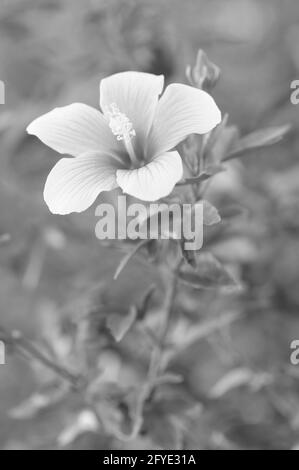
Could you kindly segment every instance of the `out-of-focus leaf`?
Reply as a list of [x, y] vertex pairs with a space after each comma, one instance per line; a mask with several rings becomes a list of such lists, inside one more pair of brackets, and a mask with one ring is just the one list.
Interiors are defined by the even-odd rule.
[[262, 387], [271, 383], [272, 379], [271, 374], [263, 373], [256, 373], [251, 370], [247, 368], [237, 368], [230, 371], [215, 384], [210, 391], [209, 395], [213, 398], [219, 398], [227, 393], [231, 390], [239, 387], [244, 385], [248, 385], [255, 391], [259, 390]]
[[236, 388], [249, 383], [252, 377], [252, 371], [246, 368], [238, 368], [230, 371], [215, 384], [210, 391], [209, 395], [213, 398], [219, 398], [224, 395], [232, 389]]
[[221, 218], [218, 211], [216, 207], [211, 204], [210, 202], [206, 200], [202, 200], [201, 202], [203, 205], [203, 221], [204, 225], [209, 226], [214, 225], [220, 222]]
[[285, 125], [283, 126], [271, 127], [253, 132], [239, 139], [233, 147], [229, 154], [224, 157], [223, 160], [224, 161], [243, 156], [246, 153], [256, 149], [275, 144], [282, 140], [287, 133], [291, 130], [291, 125]]
[[210, 289], [222, 287], [225, 288], [240, 288], [237, 282], [227, 270], [211, 253], [206, 252], [204, 253], [197, 253], [195, 257], [196, 265], [193, 267], [187, 264], [183, 265], [179, 273], [179, 278], [184, 284], [197, 289], [203, 289], [205, 288]]
[[137, 317], [137, 310], [135, 306], [133, 306], [127, 315], [111, 314], [108, 315], [106, 322], [107, 327], [109, 328], [113, 336], [117, 342], [121, 341], [133, 325]]
[[154, 382], [155, 386], [159, 386], [167, 384], [178, 384], [182, 383], [184, 379], [183, 378], [181, 375], [169, 373], [165, 373], [165, 374], [158, 377]]
[[209, 163], [213, 167], [218, 168], [223, 170], [225, 169], [221, 166], [221, 162], [226, 155], [230, 152], [232, 148], [239, 139], [239, 131], [237, 127], [231, 125], [227, 125], [229, 115], [225, 114], [220, 124], [214, 128], [208, 138], [205, 150], [205, 161]]
[[122, 411], [120, 407], [116, 407], [114, 403], [108, 400], [102, 400], [97, 403], [97, 413], [101, 418], [101, 422], [107, 434], [111, 434], [117, 436], [123, 436], [121, 429], [123, 421], [123, 415]]
[[145, 414], [145, 428], [149, 429], [151, 439], [153, 440], [155, 444], [160, 446], [164, 449], [179, 449], [181, 441], [180, 435], [178, 435], [177, 428], [175, 423], [170, 416], [163, 412], [165, 410], [157, 409], [152, 409], [150, 413]]
[[34, 417], [38, 411], [48, 406], [49, 402], [48, 397], [42, 394], [36, 393], [28, 399], [16, 407], [9, 411], [9, 415], [14, 419], [26, 419]]
[[1, 235], [0, 236], [0, 245], [7, 243], [11, 240], [11, 238], [10, 234], [6, 233]]
[[296, 164], [285, 170], [277, 172], [269, 172], [269, 174], [265, 175], [265, 182], [271, 193], [281, 200], [289, 200], [294, 197], [294, 199], [298, 200], [299, 186], [298, 187], [299, 175], [299, 164]]
[[187, 178], [182, 181], [181, 181], [176, 185], [178, 186], [190, 184], [197, 184], [207, 180], [208, 179], [218, 173], [225, 170], [224, 169], [223, 167], [219, 165], [215, 165], [207, 168], [197, 176], [191, 178]]
[[201, 182], [205, 181], [211, 177], [212, 175], [205, 171], [196, 176], [191, 178], [187, 178], [182, 181], [181, 180], [178, 184], [177, 182], [177, 186], [180, 186], [190, 184], [197, 184]]
[[145, 415], [145, 427], [149, 432], [152, 439], [164, 448], [180, 449], [184, 448], [184, 437], [186, 433], [191, 427], [193, 423], [199, 419], [202, 413], [202, 408], [201, 404], [188, 394], [174, 388], [169, 387], [168, 389], [164, 388], [160, 388], [156, 393], [156, 398], [155, 402], [151, 404], [151, 408], [146, 410]]
[[195, 259], [196, 252], [193, 250], [187, 250], [184, 248], [184, 244], [182, 241], [181, 245], [181, 249], [182, 255], [185, 261], [189, 264], [194, 267], [196, 266], [196, 257]]
[[158, 446], [157, 444], [153, 442], [150, 435], [146, 436], [140, 435], [135, 439], [131, 440], [127, 442], [122, 442], [122, 449], [125, 450], [130, 450], [134, 448], [136, 450], [153, 450], [157, 451], [158, 450], [162, 450], [162, 447]]
[[257, 248], [253, 241], [249, 237], [243, 236], [231, 236], [231, 238], [222, 240], [213, 244], [213, 252], [215, 256], [223, 262], [232, 263], [247, 263], [252, 262], [258, 257], [258, 253]]
[[247, 216], [249, 212], [247, 208], [238, 204], [233, 204], [233, 203], [226, 206], [221, 209], [221, 215], [222, 219], [231, 219], [237, 217], [242, 217]]
[[25, 419], [33, 418], [38, 412], [51, 406], [58, 403], [67, 394], [67, 389], [62, 387], [43, 393], [35, 393], [29, 398], [23, 402], [13, 409], [9, 410], [9, 414], [11, 418], [20, 420]]
[[151, 300], [156, 290], [156, 285], [153, 284], [148, 288], [143, 297], [141, 303], [137, 308], [138, 314], [138, 319], [140, 320], [144, 319], [149, 308], [149, 306], [151, 302]]
[[60, 446], [64, 447], [70, 444], [81, 434], [87, 432], [96, 432], [98, 429], [98, 422], [96, 417], [94, 413], [90, 410], [82, 410], [73, 422], [60, 433], [57, 440]]
[[162, 388], [157, 391], [156, 398], [156, 403], [166, 414], [171, 415], [184, 415], [192, 413], [198, 417], [203, 410], [201, 404], [195, 397], [190, 395], [183, 390], [178, 388], [173, 387], [168, 389]]
[[130, 260], [138, 251], [140, 249], [147, 243], [150, 241], [148, 240], [140, 240], [142, 241], [138, 242], [130, 252], [126, 254], [120, 262], [115, 272], [114, 276], [114, 280], [116, 280], [127, 264]]
[[171, 342], [174, 348], [167, 353], [167, 363], [192, 345], [203, 339], [208, 337], [217, 331], [222, 331], [232, 323], [240, 319], [240, 313], [235, 311], [231, 312], [225, 312], [210, 319], [191, 326], [185, 321], [181, 319], [177, 324], [174, 330], [172, 331]]
[[[203, 225], [207, 226], [211, 226], [221, 222], [221, 218], [218, 211], [216, 207], [212, 205], [209, 201], [205, 200], [200, 200], [194, 204], [192, 208], [192, 212], [196, 214], [195, 209], [202, 205], [202, 219]], [[186, 250], [183, 242], [181, 245], [182, 255], [189, 265], [195, 267], [197, 263], [196, 260], [196, 252], [192, 250]]]

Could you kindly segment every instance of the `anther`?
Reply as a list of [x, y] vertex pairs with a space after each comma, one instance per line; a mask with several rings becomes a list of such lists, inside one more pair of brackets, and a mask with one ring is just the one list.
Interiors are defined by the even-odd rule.
[[134, 166], [137, 165], [138, 161], [131, 141], [132, 137], [136, 136], [136, 133], [133, 127], [132, 123], [126, 115], [119, 110], [118, 106], [114, 102], [108, 106], [105, 107], [104, 111], [109, 121], [109, 126], [112, 132], [116, 137], [118, 141], [123, 141], [126, 149]]

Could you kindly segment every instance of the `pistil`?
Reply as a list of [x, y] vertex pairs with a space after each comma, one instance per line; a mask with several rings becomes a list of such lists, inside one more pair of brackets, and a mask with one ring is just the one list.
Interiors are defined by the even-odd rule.
[[133, 127], [133, 124], [125, 114], [121, 112], [115, 103], [112, 103], [104, 110], [109, 120], [109, 126], [112, 132], [120, 142], [122, 140], [130, 158], [133, 166], [137, 166], [138, 160], [131, 139], [137, 135]]

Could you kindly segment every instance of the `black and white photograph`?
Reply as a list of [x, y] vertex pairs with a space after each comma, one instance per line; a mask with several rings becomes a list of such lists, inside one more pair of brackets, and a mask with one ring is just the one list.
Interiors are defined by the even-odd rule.
[[95, 451], [93, 464], [132, 467], [155, 465], [201, 465], [205, 451], [248, 451], [299, 450], [299, 1], [293, 0], [0, 0], [0, 451], [62, 450]]

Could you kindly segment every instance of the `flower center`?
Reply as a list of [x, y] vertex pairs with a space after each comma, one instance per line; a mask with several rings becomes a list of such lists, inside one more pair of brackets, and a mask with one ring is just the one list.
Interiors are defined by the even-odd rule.
[[125, 147], [130, 157], [133, 164], [137, 164], [138, 162], [131, 140], [136, 134], [132, 123], [126, 115], [119, 110], [118, 106], [114, 102], [108, 106], [106, 106], [104, 111], [106, 115], [109, 120], [109, 126], [112, 132], [116, 137], [118, 141], [123, 141]]
[[123, 113], [121, 113], [119, 109], [115, 103], [113, 103], [106, 107], [106, 113], [109, 119], [109, 126], [112, 132], [117, 138], [117, 140], [123, 140], [130, 139], [137, 134], [136, 133], [131, 122], [127, 116]]

